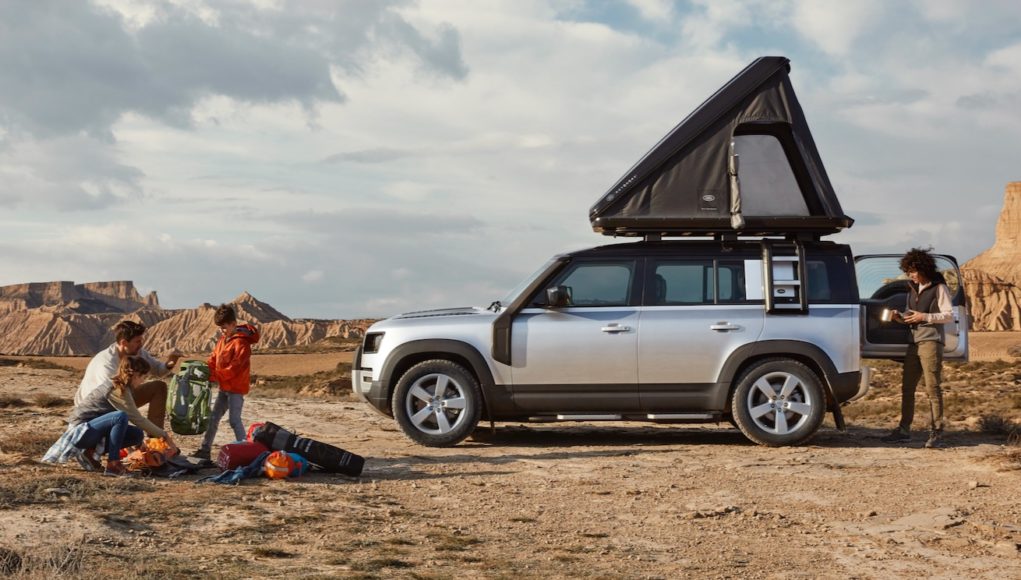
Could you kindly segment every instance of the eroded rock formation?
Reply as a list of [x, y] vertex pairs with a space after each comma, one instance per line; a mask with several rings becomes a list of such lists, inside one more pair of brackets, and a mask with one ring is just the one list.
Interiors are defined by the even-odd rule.
[[962, 268], [972, 321], [972, 329], [980, 331], [1021, 331], [1021, 243], [1021, 182], [1011, 182], [1006, 185], [1004, 204], [997, 224], [995, 242], [992, 247], [964, 264]]
[[[164, 353], [176, 348], [187, 353], [208, 352], [216, 342], [218, 330], [213, 322], [214, 306], [205, 304], [193, 309], [167, 310], [160, 307], [155, 291], [141, 297], [131, 281], [81, 283], [61, 282], [20, 284], [0, 287], [0, 354], [65, 356], [92, 355], [113, 342], [112, 327], [119, 321], [126, 318], [139, 321], [149, 327], [146, 336], [146, 348], [155, 353]], [[233, 301], [240, 320], [259, 325], [262, 338], [255, 349], [264, 349], [310, 345], [325, 339], [362, 337], [371, 320], [293, 320], [245, 291]]]

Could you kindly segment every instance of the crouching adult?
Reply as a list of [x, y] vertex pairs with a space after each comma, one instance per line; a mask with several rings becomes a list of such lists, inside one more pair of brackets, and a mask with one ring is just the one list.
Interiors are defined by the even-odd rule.
[[[123, 320], [114, 327], [115, 343], [95, 355], [90, 361], [74, 398], [75, 406], [79, 405], [95, 391], [107, 391], [123, 357], [137, 356], [146, 361], [150, 368], [149, 372], [157, 377], [162, 377], [172, 372], [182, 354], [175, 350], [165, 361], [159, 361], [142, 347], [146, 328], [143, 324], [128, 320]], [[153, 380], [141, 383], [133, 392], [134, 401], [139, 407], [147, 406], [147, 417], [150, 422], [162, 429], [165, 423], [167, 392], [167, 383], [162, 380]]]
[[[95, 389], [72, 409], [64, 435], [52, 446], [42, 460], [49, 462], [64, 462], [73, 454], [87, 467], [104, 470], [105, 475], [126, 475], [126, 470], [120, 460], [120, 450], [141, 444], [145, 433], [152, 437], [165, 439], [171, 446], [175, 446], [170, 434], [140, 414], [132, 393], [142, 385], [151, 368], [147, 360], [137, 356], [127, 356], [121, 359], [116, 373], [111, 379], [108, 387]], [[105, 467], [94, 457], [95, 449], [103, 441], [106, 458]]]

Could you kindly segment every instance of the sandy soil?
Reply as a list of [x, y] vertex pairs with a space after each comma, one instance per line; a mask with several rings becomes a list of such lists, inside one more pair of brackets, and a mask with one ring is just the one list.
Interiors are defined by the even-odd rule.
[[[80, 471], [77, 467], [51, 467], [32, 462], [62, 430], [67, 406], [0, 408], [0, 546], [24, 554], [48, 554], [48, 562], [30, 561], [32, 574], [71, 573], [84, 576], [265, 577], [269, 576], [467, 578], [623, 577], [628, 578], [727, 577], [770, 578], [1021, 577], [1020, 464], [1004, 437], [966, 429], [967, 422], [953, 422], [946, 450], [923, 450], [921, 434], [907, 446], [880, 443], [885, 421], [854, 420], [847, 434], [825, 427], [809, 445], [774, 450], [749, 444], [734, 428], [624, 424], [500, 425], [494, 435], [450, 449], [423, 448], [408, 441], [391, 422], [353, 401], [263, 398], [256, 393], [245, 403], [245, 420], [268, 419], [369, 458], [361, 478], [317, 474], [293, 481], [252, 480], [236, 487], [197, 485], [187, 481], [109, 479]], [[0, 368], [0, 395], [43, 404], [42, 394], [71, 397], [78, 377], [69, 371], [5, 367]], [[882, 385], [871, 395], [873, 402], [894, 399], [894, 389]], [[198, 437], [178, 437], [185, 451], [196, 448]], [[997, 388], [1017, 391], [1008, 378]], [[223, 425], [217, 443], [229, 442]]]

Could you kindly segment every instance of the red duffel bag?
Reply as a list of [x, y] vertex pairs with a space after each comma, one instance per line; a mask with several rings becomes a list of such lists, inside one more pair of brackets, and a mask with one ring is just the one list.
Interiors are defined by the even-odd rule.
[[246, 466], [256, 459], [263, 453], [270, 451], [265, 445], [259, 442], [247, 442], [238, 442], [225, 445], [220, 448], [216, 463], [220, 469], [225, 471], [240, 466]]

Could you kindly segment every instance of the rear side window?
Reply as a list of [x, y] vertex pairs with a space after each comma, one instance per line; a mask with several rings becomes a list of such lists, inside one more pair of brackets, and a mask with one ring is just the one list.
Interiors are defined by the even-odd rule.
[[665, 260], [654, 262], [653, 274], [649, 291], [648, 305], [669, 305], [710, 304], [714, 302], [714, 285], [713, 262], [709, 260]]
[[[809, 303], [824, 304], [854, 304], [858, 302], [857, 293], [850, 258], [842, 255], [823, 255], [809, 253], [805, 261], [805, 283], [807, 287]], [[763, 301], [764, 292], [763, 281], [763, 264], [761, 259], [744, 260], [745, 287], [748, 301], [755, 302]], [[774, 263], [774, 280], [798, 279], [796, 271], [796, 263], [788, 262]]]
[[744, 262], [736, 260], [734, 261], [719, 261], [717, 265], [717, 278], [718, 298], [720, 303], [735, 303], [747, 301], [747, 295]]

